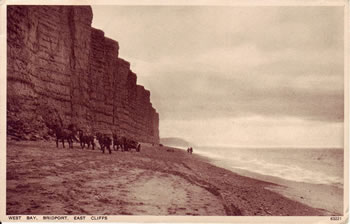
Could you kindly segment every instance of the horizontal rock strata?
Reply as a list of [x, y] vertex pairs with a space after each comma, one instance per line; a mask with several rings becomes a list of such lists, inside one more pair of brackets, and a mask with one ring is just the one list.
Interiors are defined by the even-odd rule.
[[49, 130], [47, 126], [54, 123], [59, 123], [66, 127], [72, 123], [89, 133], [103, 132], [107, 134], [116, 133], [142, 142], [159, 143], [159, 116], [150, 101], [150, 92], [143, 87], [137, 84], [137, 75], [130, 70], [130, 63], [118, 57], [119, 46], [117, 42], [104, 36], [103, 31], [91, 27], [92, 19], [92, 9], [88, 6], [8, 6], [7, 15], [7, 135], [13, 138], [34, 140], [48, 137]]

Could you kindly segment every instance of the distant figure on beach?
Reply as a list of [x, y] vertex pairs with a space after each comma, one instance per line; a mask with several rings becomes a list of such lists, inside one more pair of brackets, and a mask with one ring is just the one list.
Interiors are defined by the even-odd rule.
[[192, 154], [193, 150], [193, 149], [194, 148], [191, 147], [187, 148], [187, 153], [188, 153]]

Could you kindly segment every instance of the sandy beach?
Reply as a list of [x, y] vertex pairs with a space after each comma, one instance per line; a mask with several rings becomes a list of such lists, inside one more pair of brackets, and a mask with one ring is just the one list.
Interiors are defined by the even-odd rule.
[[75, 143], [74, 148], [56, 148], [54, 141], [25, 141], [21, 142], [7, 141], [7, 192], [6, 211], [7, 215], [21, 214], [25, 215], [29, 214], [44, 215], [48, 214], [65, 215], [81, 214], [88, 215], [189, 215], [212, 216], [216, 215], [225, 216], [303, 216], [334, 215], [334, 212], [312, 207], [290, 197], [286, 197], [282, 195], [283, 188], [275, 184], [239, 175], [225, 169], [214, 166], [205, 158], [193, 154], [191, 155], [180, 149], [143, 144], [140, 152], [128, 152], [114, 151], [110, 154], [102, 154], [99, 149], [92, 150], [82, 149]]

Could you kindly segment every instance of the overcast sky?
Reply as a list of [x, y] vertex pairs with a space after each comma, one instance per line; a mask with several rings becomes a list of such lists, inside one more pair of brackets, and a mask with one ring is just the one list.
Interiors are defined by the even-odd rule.
[[203, 6], [93, 6], [93, 26], [103, 30], [107, 36], [118, 41], [120, 46], [120, 56], [131, 63], [131, 69], [137, 73], [139, 83], [151, 91], [151, 101], [160, 114], [160, 137], [180, 137], [200, 145], [253, 146], [343, 146], [344, 79], [343, 70], [343, 7], [239, 7]]

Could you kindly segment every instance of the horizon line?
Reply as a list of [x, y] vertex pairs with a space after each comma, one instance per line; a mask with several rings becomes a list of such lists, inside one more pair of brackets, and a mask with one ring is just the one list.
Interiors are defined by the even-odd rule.
[[314, 148], [332, 148], [343, 149], [346, 147], [342, 146], [333, 146], [329, 145], [325, 146], [316, 145], [312, 146], [313, 145], [300, 146], [282, 145], [263, 145], [265, 146], [257, 145], [250, 145], [246, 146], [242, 145], [196, 145], [196, 147], [211, 147], [230, 148], [293, 148], [297, 149]]

